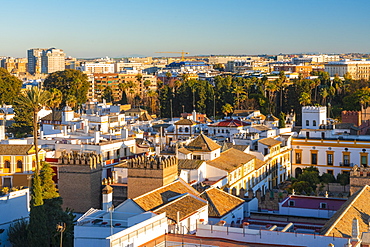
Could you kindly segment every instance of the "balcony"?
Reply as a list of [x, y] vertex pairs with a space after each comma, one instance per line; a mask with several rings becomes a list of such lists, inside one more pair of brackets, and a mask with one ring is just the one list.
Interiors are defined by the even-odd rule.
[[339, 165], [342, 166], [349, 167], [353, 167], [354, 165], [354, 163], [343, 162], [339, 162]]

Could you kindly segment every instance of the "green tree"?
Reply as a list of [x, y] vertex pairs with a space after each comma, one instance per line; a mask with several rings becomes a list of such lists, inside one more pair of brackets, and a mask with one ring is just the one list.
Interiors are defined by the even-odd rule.
[[29, 221], [28, 236], [27, 234], [29, 245], [30, 247], [43, 246], [48, 246], [49, 240], [47, 233], [48, 229], [47, 228], [47, 217], [43, 205], [44, 204], [42, 196], [42, 190], [40, 177], [37, 171], [34, 175], [32, 182], [31, 194], [30, 215]]
[[234, 112], [233, 111], [233, 109], [232, 105], [231, 105], [227, 103], [227, 105], [226, 103], [223, 107], [222, 105], [222, 111], [226, 118], [230, 113]]
[[8, 238], [12, 246], [19, 247], [29, 247], [27, 235], [28, 235], [28, 228], [29, 224], [28, 221], [23, 218], [17, 220], [11, 224], [8, 230]]
[[87, 96], [90, 84], [87, 75], [80, 71], [71, 69], [68, 69], [63, 71], [59, 71], [52, 73], [45, 79], [44, 84], [45, 89], [50, 90], [48, 89], [55, 88], [61, 91], [63, 96], [62, 106], [66, 106], [66, 101], [68, 98], [68, 96], [74, 96], [76, 99], [78, 105], [85, 103], [87, 100]]
[[106, 88], [104, 89], [102, 98], [106, 100], [107, 103], [112, 102], [113, 96], [113, 92], [111, 87], [110, 86], [106, 86], [108, 87], [104, 87]]
[[58, 193], [54, 183], [53, 179], [52, 179], [54, 175], [54, 170], [53, 170], [48, 162], [42, 162], [42, 168], [40, 172], [41, 183], [42, 191], [42, 197], [45, 201], [45, 199], [50, 199], [54, 198], [59, 197], [59, 193]]
[[49, 91], [50, 93], [50, 97], [49, 104], [48, 104], [52, 110], [52, 116], [53, 122], [55, 119], [55, 114], [58, 107], [59, 107], [63, 100], [62, 98], [63, 96], [61, 91], [55, 88], [51, 88]]
[[20, 92], [22, 85], [22, 81], [20, 80], [16, 77], [12, 75], [4, 68], [0, 68], [0, 104], [12, 104], [14, 99], [15, 99]]
[[303, 106], [305, 106], [311, 104], [311, 97], [309, 93], [303, 92], [302, 91], [301, 97], [299, 99], [299, 103]]
[[279, 128], [285, 128], [286, 126], [285, 120], [286, 116], [285, 113], [281, 112], [280, 111], [279, 120]]
[[339, 173], [337, 176], [337, 181], [343, 186], [345, 186], [349, 184], [350, 180], [349, 174], [347, 173]]
[[326, 184], [332, 183], [335, 182], [335, 177], [331, 174], [327, 173], [323, 173], [320, 178], [321, 182], [325, 183]]
[[39, 166], [38, 143], [38, 112], [46, 105], [47, 105], [50, 100], [50, 92], [41, 90], [37, 87], [33, 87], [32, 89], [25, 91], [16, 99], [15, 99], [17, 103], [32, 112], [33, 132], [34, 146], [36, 157], [36, 173], [40, 172], [39, 171]]
[[309, 183], [306, 181], [296, 181], [291, 187], [291, 189], [294, 189], [296, 193], [301, 194], [303, 193], [303, 191], [308, 194], [312, 192], [313, 190]]

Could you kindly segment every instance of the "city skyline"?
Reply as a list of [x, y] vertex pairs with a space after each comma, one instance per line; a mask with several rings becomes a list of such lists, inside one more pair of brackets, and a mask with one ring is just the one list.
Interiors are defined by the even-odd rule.
[[370, 2], [363, 0], [353, 2], [343, 1], [288, 1], [278, 2], [270, 0], [258, 1], [249, 1], [237, 0], [229, 2], [219, 1], [187, 1], [186, 4], [167, 0], [163, 1], [153, 1], [145, 0], [132, 2], [113, 0], [108, 2], [83, 0], [76, 2], [68, 0], [62, 2], [39, 0], [33, 2], [21, 1], [2, 1], [2, 7], [7, 10], [0, 18], [2, 25], [2, 43], [0, 47], [0, 56], [26, 57], [27, 49], [56, 47], [64, 50], [67, 56], [80, 57], [120, 57], [137, 55], [144, 56], [153, 56], [170, 55], [154, 53], [161, 51], [188, 51], [190, 55], [237, 54], [322, 53], [344, 53], [355, 52], [366, 53], [370, 52], [367, 43], [370, 33], [366, 32], [370, 17], [367, 13]]

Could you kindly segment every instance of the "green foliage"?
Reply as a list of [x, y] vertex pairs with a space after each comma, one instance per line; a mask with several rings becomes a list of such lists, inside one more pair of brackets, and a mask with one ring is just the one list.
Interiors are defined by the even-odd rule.
[[311, 166], [304, 169], [303, 168], [303, 173], [298, 176], [297, 180], [294, 181], [290, 189], [294, 189], [297, 193], [301, 193], [304, 191], [307, 193], [311, 193], [311, 192], [316, 190], [317, 186], [320, 182], [319, 173], [318, 169], [315, 167]]
[[340, 173], [342, 174], [338, 174], [337, 177], [337, 182], [341, 184], [343, 186], [344, 186], [348, 185], [350, 181], [349, 174], [350, 173]]
[[40, 172], [41, 183], [42, 191], [42, 197], [45, 201], [45, 199], [50, 199], [54, 198], [59, 197], [59, 193], [58, 193], [53, 180], [52, 179], [55, 174], [53, 169], [51, 168], [50, 164], [46, 162], [42, 162], [42, 168]]
[[320, 181], [326, 184], [330, 183], [334, 183], [335, 181], [335, 177], [331, 174], [327, 173], [323, 173], [320, 178]]
[[20, 92], [22, 85], [22, 81], [17, 78], [9, 73], [5, 68], [0, 68], [0, 104], [12, 104], [14, 99], [15, 99]]
[[286, 126], [285, 120], [286, 116], [285, 113], [281, 112], [279, 116], [279, 128], [285, 128]]
[[29, 246], [59, 246], [60, 236], [56, 230], [56, 226], [58, 222], [62, 222], [66, 223], [66, 229], [64, 233], [63, 246], [73, 246], [73, 232], [74, 216], [70, 210], [62, 211], [62, 199], [57, 192], [52, 178], [53, 174], [53, 170], [47, 162], [43, 162], [41, 171], [40, 172], [40, 176], [36, 173], [34, 176], [31, 197], [31, 203], [30, 222], [27, 237], [28, 235]]
[[47, 246], [49, 246], [49, 237], [47, 234], [48, 229], [47, 228], [47, 219], [45, 211], [43, 205], [36, 206], [32, 205], [31, 204], [30, 218], [29, 222], [28, 235], [28, 242], [30, 247]]
[[311, 187], [309, 182], [305, 181], [298, 181], [294, 183], [291, 187], [291, 188], [295, 190], [296, 193], [301, 194], [303, 193], [303, 191], [307, 194], [311, 193], [313, 190], [313, 188]]
[[103, 92], [102, 98], [106, 100], [106, 102], [110, 103], [111, 101], [112, 103], [113, 97], [113, 92], [111, 87], [109, 86], [105, 87], [105, 88]]
[[35, 173], [32, 180], [31, 199], [31, 205], [35, 207], [43, 204], [43, 199], [42, 195], [43, 193], [43, 189], [41, 186], [41, 181], [40, 177], [38, 173]]
[[27, 238], [29, 222], [23, 218], [17, 220], [11, 224], [8, 230], [8, 239], [12, 246], [17, 247], [28, 247], [28, 238]]
[[76, 100], [76, 104], [79, 105], [85, 103], [87, 99], [87, 95], [89, 87], [89, 82], [86, 74], [85, 74], [80, 71], [71, 69], [68, 69], [63, 71], [59, 71], [52, 73], [45, 79], [44, 83], [44, 87], [48, 90], [52, 88], [56, 88], [62, 92], [63, 98], [61, 105], [63, 108], [66, 104], [66, 100], [71, 97], [69, 96], [74, 96]]

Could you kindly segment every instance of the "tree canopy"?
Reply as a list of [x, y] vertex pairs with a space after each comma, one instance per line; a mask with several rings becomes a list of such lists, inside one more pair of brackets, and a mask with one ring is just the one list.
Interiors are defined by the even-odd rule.
[[22, 81], [20, 80], [16, 77], [12, 75], [4, 68], [0, 68], [0, 104], [12, 104], [14, 99], [15, 99], [20, 92], [22, 85]]
[[63, 96], [61, 106], [65, 106], [67, 103], [67, 99], [74, 97], [76, 100], [76, 104], [79, 105], [87, 102], [87, 95], [89, 88], [89, 83], [87, 75], [78, 70], [68, 69], [63, 71], [59, 71], [52, 73], [45, 79], [44, 84], [45, 89], [50, 90], [48, 89], [55, 88], [60, 90]]

